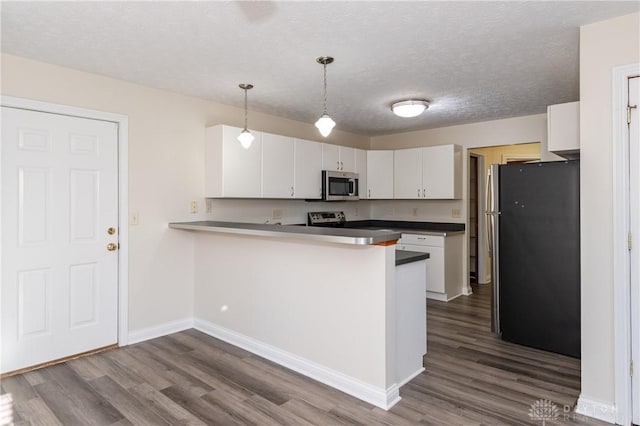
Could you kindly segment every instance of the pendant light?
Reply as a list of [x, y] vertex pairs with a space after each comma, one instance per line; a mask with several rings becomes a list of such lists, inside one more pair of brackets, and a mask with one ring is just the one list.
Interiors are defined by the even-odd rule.
[[415, 117], [423, 113], [429, 106], [428, 101], [421, 99], [413, 99], [409, 100], [400, 101], [396, 102], [391, 105], [391, 109], [394, 114], [400, 117], [410, 118]]
[[254, 139], [254, 137], [247, 128], [247, 117], [248, 113], [247, 106], [247, 91], [255, 87], [251, 84], [239, 84], [239, 87], [244, 90], [244, 128], [240, 134], [237, 139], [241, 144], [244, 149], [249, 149]]
[[333, 57], [324, 56], [316, 58], [316, 62], [323, 65], [324, 73], [324, 104], [323, 113], [320, 117], [315, 124], [319, 131], [323, 137], [327, 137], [329, 135], [336, 124], [327, 113], [327, 86], [326, 67], [334, 61]]

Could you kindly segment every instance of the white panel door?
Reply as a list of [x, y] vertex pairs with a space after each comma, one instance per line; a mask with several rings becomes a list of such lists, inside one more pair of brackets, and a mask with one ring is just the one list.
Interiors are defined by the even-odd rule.
[[393, 180], [394, 186], [394, 199], [417, 199], [423, 197], [422, 190], [422, 148], [413, 148], [411, 149], [403, 149], [394, 151], [394, 176]]
[[336, 145], [322, 143], [322, 152], [323, 170], [337, 171], [341, 170], [340, 158], [339, 151], [339, 147]]
[[376, 150], [367, 152], [367, 198], [372, 199], [392, 199], [394, 188], [394, 151], [390, 150]]
[[[115, 123], [2, 107], [2, 194], [1, 249], [2, 281], [1, 286], [2, 354], [0, 372], [5, 373], [117, 343], [118, 202], [117, 127]], [[112, 252], [108, 250], [108, 244], [114, 244]]]

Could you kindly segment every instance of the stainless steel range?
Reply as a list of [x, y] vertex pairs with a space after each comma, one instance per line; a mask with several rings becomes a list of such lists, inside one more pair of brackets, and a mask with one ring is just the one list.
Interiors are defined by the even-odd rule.
[[346, 222], [346, 217], [343, 211], [330, 211], [328, 212], [309, 212], [308, 215], [307, 225], [310, 226], [335, 227], [344, 227]]

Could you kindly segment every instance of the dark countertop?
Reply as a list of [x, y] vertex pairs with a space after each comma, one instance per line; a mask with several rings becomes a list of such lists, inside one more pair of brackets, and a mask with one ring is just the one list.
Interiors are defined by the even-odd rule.
[[370, 219], [369, 220], [349, 221], [345, 222], [345, 228], [350, 229], [391, 230], [403, 233], [412, 233], [443, 236], [461, 234], [465, 232], [465, 223], [459, 223], [428, 222], [408, 221], [378, 220]]
[[179, 222], [169, 223], [169, 227], [177, 229], [235, 234], [277, 238], [293, 238], [303, 240], [331, 243], [337, 243], [357, 245], [374, 245], [391, 241], [394, 242], [401, 238], [401, 234], [397, 231], [387, 230], [334, 228], [266, 224], [212, 221], [197, 221], [193, 222]]
[[419, 252], [400, 250], [396, 250], [396, 266], [402, 265], [430, 258], [430, 253]]

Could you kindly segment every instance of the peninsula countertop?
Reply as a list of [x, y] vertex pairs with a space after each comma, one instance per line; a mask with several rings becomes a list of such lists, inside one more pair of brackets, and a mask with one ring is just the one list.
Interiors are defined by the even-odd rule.
[[169, 223], [169, 227], [177, 229], [196, 231], [213, 232], [256, 236], [265, 237], [298, 239], [312, 241], [358, 245], [374, 245], [394, 242], [401, 238], [401, 232], [386, 230], [336, 228], [314, 227], [291, 225], [282, 225], [216, 221], [195, 221], [193, 222], [177, 222]]

